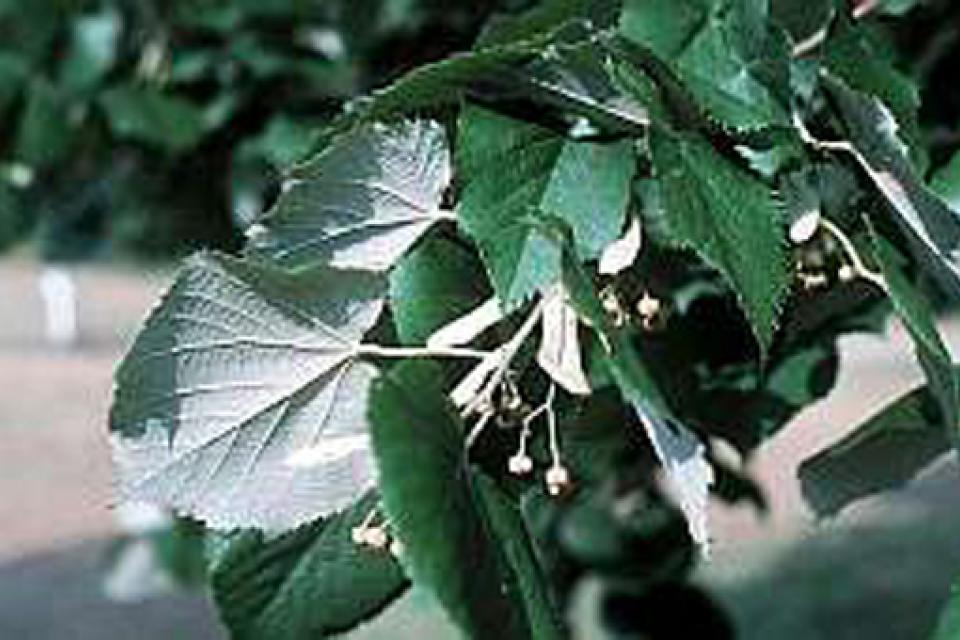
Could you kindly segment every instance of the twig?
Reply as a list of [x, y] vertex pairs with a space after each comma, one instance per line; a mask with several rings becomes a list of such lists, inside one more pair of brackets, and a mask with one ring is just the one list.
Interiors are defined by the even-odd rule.
[[[821, 46], [825, 41], [829, 30], [829, 26], [825, 26], [793, 46], [791, 52], [792, 57], [797, 58], [806, 56]], [[852, 17], [856, 20], [860, 20], [865, 18], [879, 8], [880, 4], [879, 0], [867, 0], [858, 4], [852, 11]]]
[[387, 347], [374, 344], [360, 344], [354, 353], [359, 356], [366, 356], [378, 358], [449, 358], [482, 359], [488, 356], [493, 352], [465, 348], [451, 347]]
[[821, 217], [820, 221], [820, 225], [832, 235], [840, 244], [848, 258], [856, 275], [873, 284], [883, 291], [887, 292], [887, 285], [885, 280], [882, 275], [869, 269], [864, 263], [852, 242], [840, 228], [827, 218]]

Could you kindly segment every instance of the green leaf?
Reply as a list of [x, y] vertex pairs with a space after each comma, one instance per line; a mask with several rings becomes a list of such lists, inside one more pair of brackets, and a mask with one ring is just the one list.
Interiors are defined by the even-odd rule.
[[104, 110], [111, 129], [115, 136], [157, 147], [171, 153], [181, 153], [196, 145], [205, 134], [207, 129], [202, 109], [183, 98], [166, 94], [155, 88], [129, 85], [119, 85], [106, 90], [100, 97], [100, 103]]
[[820, 517], [832, 516], [849, 504], [864, 497], [903, 485], [938, 457], [949, 451], [952, 442], [943, 428], [935, 400], [927, 387], [921, 387], [894, 401], [840, 441], [802, 463], [798, 473], [804, 498]]
[[71, 23], [70, 43], [60, 70], [60, 83], [73, 91], [87, 91], [94, 88], [115, 63], [121, 27], [121, 17], [114, 9], [105, 9], [99, 13], [78, 16]]
[[778, 0], [770, 3], [771, 19], [787, 31], [794, 43], [799, 43], [814, 35], [821, 29], [826, 29], [830, 20], [834, 16], [835, 4], [832, 0]]
[[620, 4], [620, 0], [543, 0], [519, 15], [507, 15], [495, 14], [485, 26], [478, 43], [481, 46], [503, 45], [532, 39], [555, 31], [574, 20], [588, 22], [594, 27], [605, 28], [615, 23]]
[[960, 428], [960, 387], [954, 375], [951, 356], [940, 336], [934, 321], [934, 311], [927, 300], [907, 278], [902, 269], [903, 259], [890, 242], [871, 229], [875, 257], [882, 270], [888, 293], [894, 307], [907, 329], [916, 347], [918, 359], [926, 375], [931, 392], [939, 403], [943, 422], [949, 433], [956, 437]]
[[702, 547], [703, 553], [708, 553], [709, 543], [706, 509], [710, 485], [714, 482], [714, 473], [705, 456], [705, 449], [698, 436], [675, 419], [662, 394], [636, 350], [629, 330], [613, 326], [604, 311], [590, 281], [580, 267], [571, 260], [568, 251], [564, 263], [564, 282], [571, 296], [571, 302], [600, 335], [607, 348], [608, 355], [604, 361], [625, 402], [632, 407], [658, 459], [663, 466], [665, 475], [686, 518], [691, 538]]
[[369, 414], [383, 503], [392, 529], [404, 546], [404, 565], [415, 584], [429, 588], [466, 635], [473, 638], [526, 638], [528, 630], [520, 600], [512, 598], [507, 584], [513, 582], [504, 572], [499, 548], [487, 529], [482, 511], [475, 497], [474, 472], [468, 465], [464, 450], [464, 436], [459, 418], [445, 399], [441, 387], [441, 370], [433, 364], [411, 361], [400, 364], [378, 380], [372, 391]]
[[914, 164], [921, 173], [926, 163], [920, 133], [918, 114], [920, 103], [919, 89], [913, 80], [895, 68], [892, 61], [871, 40], [863, 28], [855, 26], [850, 19], [843, 17], [832, 31], [824, 46], [825, 56], [824, 63], [830, 73], [844, 81], [851, 89], [875, 96], [887, 106], [900, 127], [900, 135], [911, 150], [911, 156]]
[[[610, 133], [640, 136], [651, 121], [646, 109], [635, 100], [627, 98], [611, 80], [606, 57], [594, 41], [589, 40], [579, 44], [555, 47], [550, 54], [544, 54], [513, 75], [511, 79], [532, 101], [556, 106], [569, 117], [581, 117]], [[584, 131], [583, 137], [597, 134], [596, 129], [587, 127]]]
[[390, 84], [375, 90], [368, 95], [354, 100], [345, 114], [333, 122], [329, 129], [334, 134], [370, 123], [396, 120], [411, 114], [458, 105], [471, 88], [496, 80], [505, 72], [536, 57], [550, 41], [551, 35], [545, 34], [507, 44], [479, 48], [474, 51], [454, 54], [438, 62], [418, 67]]
[[370, 486], [372, 472], [364, 412], [367, 387], [375, 372], [372, 366], [355, 361], [361, 336], [372, 327], [382, 307], [385, 285], [375, 274], [317, 269], [296, 276], [215, 254], [202, 254], [190, 260], [146, 324], [116, 374], [116, 390], [110, 417], [114, 458], [124, 499], [154, 502], [201, 520], [213, 528], [258, 527], [270, 531], [286, 530], [348, 505]]
[[930, 184], [930, 189], [942, 199], [946, 205], [960, 216], [960, 153], [956, 153], [946, 165], [941, 168], [932, 176]]
[[42, 79], [32, 81], [26, 93], [26, 101], [22, 109], [17, 131], [14, 153], [18, 161], [31, 166], [48, 166], [59, 162], [70, 150], [72, 139], [72, 133], [67, 114], [67, 102], [64, 95], [53, 85]]
[[540, 126], [522, 122], [476, 107], [467, 107], [461, 116], [458, 145], [461, 150], [458, 165], [464, 182], [458, 216], [466, 230], [478, 245], [501, 304], [510, 309], [559, 278], [560, 256], [558, 248], [530, 219], [533, 214], [541, 213], [561, 219], [570, 226], [578, 254], [584, 260], [598, 257], [606, 245], [619, 237], [623, 224], [635, 162], [631, 145], [627, 142], [608, 144], [569, 141]]
[[474, 255], [461, 244], [442, 238], [428, 238], [400, 260], [389, 276], [389, 295], [391, 311], [400, 341], [405, 344], [424, 344], [436, 330], [473, 309], [489, 296], [482, 267]]
[[103, 588], [109, 597], [122, 601], [134, 601], [149, 597], [167, 594], [172, 589], [191, 589], [203, 586], [207, 576], [205, 555], [205, 531], [201, 526], [190, 520], [176, 519], [166, 521], [159, 519], [147, 527], [116, 540], [107, 551], [106, 566], [103, 577]]
[[18, 95], [25, 81], [29, 76], [29, 69], [27, 61], [20, 56], [0, 50], [0, 114], [2, 114]]
[[785, 125], [789, 122], [789, 55], [784, 36], [769, 25], [767, 0], [697, 0], [680, 4], [667, 0], [626, 0], [620, 24], [621, 33], [631, 40], [646, 47], [671, 66], [688, 89], [712, 116], [727, 126], [740, 129]]
[[348, 630], [378, 614], [405, 590], [407, 582], [400, 567], [388, 550], [359, 546], [353, 542], [351, 533], [375, 506], [376, 498], [371, 497], [346, 510], [274, 538], [257, 531], [241, 531], [225, 535], [212, 547], [211, 578], [214, 599], [224, 623], [237, 640], [267, 638], [279, 640], [297, 640], [326, 636]]
[[890, 206], [894, 219], [910, 240], [908, 247], [922, 268], [937, 279], [948, 292], [960, 296], [960, 268], [957, 264], [956, 254], [960, 249], [960, 214], [953, 211], [924, 184], [909, 162], [906, 149], [897, 134], [898, 124], [881, 102], [875, 98], [852, 90], [839, 80], [826, 74], [823, 82], [846, 128], [851, 145], [848, 150], [853, 154]]
[[434, 121], [406, 121], [391, 127], [375, 125], [352, 131], [338, 138], [318, 156], [293, 170], [275, 207], [248, 230], [250, 252], [290, 269], [302, 269], [322, 264], [338, 268], [386, 270], [432, 225], [445, 215], [440, 208], [443, 192], [451, 178], [450, 160], [442, 127]]
[[317, 137], [316, 127], [306, 122], [281, 113], [272, 117], [258, 136], [245, 140], [240, 147], [240, 153], [249, 156], [260, 156], [276, 169], [283, 169], [305, 159], [313, 148]]
[[766, 354], [771, 345], [778, 315], [789, 283], [781, 218], [769, 189], [760, 181], [723, 158], [704, 139], [674, 136], [660, 131], [652, 131], [651, 149], [655, 169], [660, 181], [668, 225], [675, 240], [684, 246], [694, 249], [702, 258], [721, 272], [733, 289], [752, 327], [762, 351]]
[[521, 506], [498, 487], [495, 482], [486, 476], [476, 474], [477, 492], [487, 518], [488, 525], [492, 533], [501, 544], [504, 556], [517, 580], [516, 588], [521, 596], [531, 631], [531, 637], [537, 640], [559, 640], [566, 637], [565, 624], [560, 615], [561, 609], [553, 596], [551, 584], [539, 563], [531, 536], [523, 517]]
[[950, 591], [950, 596], [944, 607], [936, 629], [931, 640], [957, 640], [960, 636], [960, 583], [954, 583]]

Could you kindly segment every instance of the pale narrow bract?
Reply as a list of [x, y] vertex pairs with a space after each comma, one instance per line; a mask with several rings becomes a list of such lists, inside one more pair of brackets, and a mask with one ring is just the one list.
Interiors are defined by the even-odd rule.
[[705, 456], [706, 450], [698, 436], [684, 426], [661, 419], [634, 403], [634, 407], [658, 458], [662, 465], [668, 491], [684, 514], [691, 538], [700, 548], [702, 555], [709, 556], [710, 540], [708, 516], [709, 489], [715, 480], [714, 469]]
[[152, 314], [117, 373], [115, 398], [111, 413], [112, 445], [123, 499], [148, 501], [199, 519], [215, 528], [256, 527], [269, 531], [286, 530], [349, 505], [372, 485], [373, 466], [367, 441], [366, 402], [375, 367], [355, 360], [361, 336], [373, 325], [381, 310], [385, 286], [380, 275], [365, 272], [313, 269], [297, 275], [219, 255], [203, 253], [189, 261], [158, 308]]
[[435, 222], [453, 215], [441, 209], [442, 196], [451, 179], [451, 161], [443, 129], [437, 122], [417, 119], [389, 126], [378, 124], [347, 133], [336, 140], [317, 157], [292, 171], [277, 205], [248, 230], [248, 250], [287, 268], [298, 269], [321, 264], [343, 269], [386, 270]]
[[579, 321], [577, 313], [570, 303], [564, 288], [560, 285], [556, 285], [544, 294], [544, 303], [541, 321], [542, 336], [537, 356], [537, 363], [555, 382], [571, 394], [580, 395], [590, 395], [590, 387], [582, 367], [578, 329]]
[[469, 312], [445, 325], [436, 331], [427, 339], [426, 346], [429, 348], [448, 347], [464, 345], [472, 341], [485, 331], [499, 322], [505, 317], [497, 297], [493, 297]]
[[602, 252], [599, 262], [598, 270], [601, 275], [616, 275], [633, 264], [639, 253], [642, 242], [642, 231], [638, 217], [632, 216], [628, 228], [624, 235], [610, 243]]

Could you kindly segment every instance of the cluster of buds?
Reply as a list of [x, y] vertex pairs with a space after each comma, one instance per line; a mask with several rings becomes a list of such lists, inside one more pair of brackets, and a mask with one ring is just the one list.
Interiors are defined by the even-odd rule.
[[[665, 326], [667, 318], [666, 306], [659, 298], [655, 297], [648, 291], [644, 291], [642, 295], [633, 306], [637, 318], [642, 328], [647, 332], [660, 330]], [[631, 315], [621, 300], [613, 286], [606, 286], [600, 293], [601, 304], [614, 326], [620, 327], [630, 321]]]
[[[803, 288], [809, 290], [828, 287], [832, 281], [848, 283], [860, 278], [864, 279], [885, 290], [885, 283], [882, 276], [868, 269], [859, 255], [853, 242], [839, 227], [828, 219], [817, 216], [815, 226], [802, 218], [792, 226], [789, 234], [792, 242], [796, 245], [796, 272], [797, 278]], [[802, 233], [795, 229], [804, 222]]]
[[571, 480], [569, 470], [562, 464], [559, 442], [559, 437], [556, 417], [553, 406], [556, 390], [555, 386], [551, 385], [548, 391], [547, 397], [543, 404], [531, 411], [523, 418], [518, 449], [516, 453], [508, 459], [508, 472], [518, 476], [524, 476], [530, 474], [534, 468], [534, 462], [527, 450], [528, 441], [532, 434], [532, 426], [535, 420], [542, 415], [546, 418], [551, 459], [551, 464], [545, 474], [544, 478], [548, 493], [553, 496], [558, 496], [566, 492], [571, 486]]

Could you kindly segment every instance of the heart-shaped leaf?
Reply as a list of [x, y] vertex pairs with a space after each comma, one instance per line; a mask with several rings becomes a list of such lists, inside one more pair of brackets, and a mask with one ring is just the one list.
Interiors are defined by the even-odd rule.
[[199, 519], [214, 528], [257, 527], [272, 531], [288, 529], [351, 504], [370, 486], [372, 472], [365, 418], [367, 388], [376, 370], [355, 359], [361, 336], [373, 325], [381, 309], [385, 285], [376, 274], [315, 269], [294, 277], [270, 268], [214, 254], [202, 254], [189, 261], [152, 315], [116, 374], [116, 394], [110, 416], [114, 455], [123, 498], [154, 502]]
[[300, 269], [321, 264], [345, 269], [386, 270], [433, 224], [447, 215], [440, 208], [443, 192], [451, 178], [450, 159], [442, 127], [435, 122], [419, 120], [400, 123], [392, 126], [370, 125], [342, 135], [317, 157], [293, 169], [277, 205], [248, 230], [250, 251], [291, 269]]

